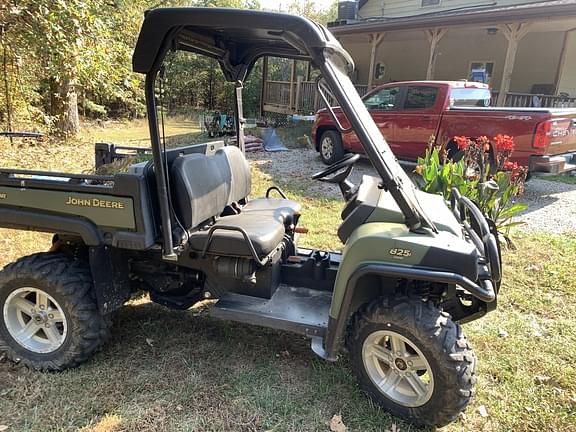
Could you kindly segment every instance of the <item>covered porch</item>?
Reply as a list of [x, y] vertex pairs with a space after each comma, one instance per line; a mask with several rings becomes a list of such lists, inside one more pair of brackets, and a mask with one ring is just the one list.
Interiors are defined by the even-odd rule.
[[[355, 59], [356, 69], [353, 79], [361, 95], [384, 83], [409, 80], [446, 80], [477, 79], [477, 71], [485, 71], [479, 76], [493, 88], [493, 106], [565, 108], [576, 106], [576, 4], [553, 1], [533, 4], [529, 7], [496, 8], [480, 13], [442, 14], [356, 22], [329, 28]], [[271, 81], [265, 75], [261, 105], [265, 111], [280, 112], [287, 114], [313, 112], [321, 106], [321, 100], [317, 94], [314, 82], [295, 72], [287, 81]]]

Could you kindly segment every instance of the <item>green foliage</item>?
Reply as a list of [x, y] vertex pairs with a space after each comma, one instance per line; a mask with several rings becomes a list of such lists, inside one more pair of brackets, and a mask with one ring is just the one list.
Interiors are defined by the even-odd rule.
[[293, 0], [288, 7], [288, 11], [293, 14], [309, 18], [319, 23], [325, 24], [336, 19], [338, 1], [333, 1], [330, 7], [325, 10], [319, 8], [314, 0]]
[[98, 104], [90, 100], [86, 100], [84, 103], [84, 109], [87, 114], [90, 114], [91, 117], [98, 118], [103, 118], [107, 117], [107, 110], [105, 106], [101, 105]]
[[[527, 170], [514, 164], [510, 164], [508, 160], [513, 148], [498, 152], [495, 163], [497, 165], [493, 170], [490, 166], [490, 146], [487, 137], [481, 137], [476, 140], [465, 138], [466, 142], [460, 147], [463, 153], [462, 158], [456, 162], [448, 159], [445, 149], [429, 145], [423, 158], [419, 158], [416, 171], [423, 179], [422, 191], [441, 195], [448, 201], [452, 192], [455, 187], [460, 193], [473, 201], [488, 218], [495, 222], [497, 229], [505, 238], [509, 238], [510, 228], [521, 223], [513, 221], [513, 217], [527, 208], [527, 204], [514, 202], [515, 198], [523, 193]], [[510, 170], [503, 170], [504, 166]]]
[[[118, 0], [114, 2], [101, 2], [97, 0], [15, 0], [9, 3], [6, 20], [4, 44], [10, 47], [12, 59], [20, 64], [19, 70], [11, 72], [31, 77], [24, 90], [12, 93], [28, 104], [41, 108], [47, 115], [54, 116], [63, 128], [66, 121], [73, 122], [77, 116], [77, 99], [88, 99], [100, 105], [132, 105], [128, 102], [142, 98], [141, 78], [131, 72], [130, 59], [143, 13], [150, 3], [134, 0]], [[35, 93], [37, 97], [29, 97], [30, 93]]]
[[453, 188], [457, 188], [462, 195], [469, 196], [470, 193], [471, 183], [467, 181], [465, 174], [466, 167], [463, 161], [456, 163], [447, 160], [442, 149], [438, 147], [433, 147], [429, 146], [426, 151], [424, 158], [419, 158], [416, 170], [421, 176], [424, 181], [424, 185], [422, 186], [422, 190], [429, 193], [440, 194], [448, 200]]
[[[0, 9], [0, 24], [3, 29], [0, 56], [6, 52], [6, 68], [0, 68], [0, 77], [9, 84], [9, 104], [4, 96], [0, 105], [0, 121], [7, 123], [8, 110], [12, 116], [12, 128], [42, 128], [47, 132], [77, 132], [78, 104], [81, 114], [90, 117], [138, 118], [144, 114], [143, 76], [131, 71], [131, 58], [145, 10], [156, 7], [183, 6], [221, 7], [261, 9], [259, 0], [116, 0], [104, 2], [97, 0], [5, 0]], [[216, 61], [198, 56], [173, 58], [169, 74], [167, 66], [165, 102], [169, 111], [214, 110], [233, 110], [232, 84], [226, 83]], [[262, 80], [262, 67], [260, 62], [255, 65], [249, 80], [245, 84], [245, 115], [256, 115], [259, 109]], [[289, 4], [288, 11], [325, 23], [334, 18], [336, 1], [329, 10], [319, 10], [312, 0]], [[289, 79], [290, 66], [280, 62], [269, 67], [271, 71], [277, 70]], [[297, 74], [302, 75], [305, 66], [299, 62]]]

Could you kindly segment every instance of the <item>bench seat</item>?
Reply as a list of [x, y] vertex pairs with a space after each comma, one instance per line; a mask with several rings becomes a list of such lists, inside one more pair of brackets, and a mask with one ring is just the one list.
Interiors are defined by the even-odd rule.
[[[248, 199], [251, 189], [251, 173], [249, 164], [240, 150], [235, 147], [223, 147], [210, 156], [198, 154], [189, 154], [178, 156], [171, 166], [172, 199], [178, 222], [189, 233], [189, 245], [194, 251], [203, 252], [205, 248], [208, 254], [225, 256], [252, 257], [251, 243], [258, 258], [262, 259], [274, 251], [283, 241], [285, 234], [290, 232], [297, 223], [301, 208], [300, 204], [287, 199], [271, 198]], [[246, 233], [250, 241], [246, 240], [242, 232]], [[235, 229], [222, 229], [226, 227]]]
[[[256, 213], [247, 212], [236, 215], [222, 217], [211, 227], [228, 226], [240, 228], [246, 232], [252, 243], [257, 254], [261, 258], [268, 255], [282, 242], [285, 231], [283, 223], [272, 217]], [[251, 257], [252, 253], [249, 246], [241, 232], [221, 229], [214, 229], [212, 237], [207, 252], [208, 254], [230, 256]], [[202, 252], [209, 237], [209, 228], [191, 233], [189, 243], [193, 250]]]
[[242, 208], [242, 213], [260, 214], [273, 217], [280, 222], [290, 225], [294, 223], [295, 216], [300, 214], [302, 208], [300, 204], [292, 200], [279, 198], [259, 198], [248, 201]]

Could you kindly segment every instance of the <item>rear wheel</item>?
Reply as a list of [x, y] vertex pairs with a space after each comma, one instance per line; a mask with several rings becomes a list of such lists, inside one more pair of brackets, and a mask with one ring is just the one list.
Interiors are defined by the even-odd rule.
[[99, 313], [94, 296], [90, 271], [86, 266], [59, 253], [39, 253], [21, 259], [5, 267], [0, 273], [0, 344], [0, 351], [5, 351], [10, 359], [38, 370], [60, 370], [75, 366], [85, 360], [103, 344], [109, 331], [106, 321]]
[[[448, 160], [454, 162], [458, 162], [464, 158], [465, 154], [464, 150], [459, 150], [457, 146], [454, 142], [450, 142], [446, 147], [447, 156]], [[471, 161], [468, 167], [469, 172], [466, 174], [472, 176], [480, 173], [480, 166], [483, 162], [477, 160]], [[497, 165], [495, 161], [493, 149], [492, 147], [489, 152], [488, 159], [490, 166], [490, 174], [492, 175], [497, 172]]]
[[476, 358], [459, 326], [451, 321], [449, 316], [426, 302], [405, 299], [379, 300], [370, 304], [358, 312], [352, 319], [347, 340], [352, 366], [361, 388], [376, 402], [393, 414], [416, 424], [440, 427], [454, 420], [467, 406], [473, 394], [475, 375]]
[[319, 146], [320, 157], [325, 164], [330, 165], [340, 160], [344, 155], [344, 151], [342, 143], [341, 135], [337, 131], [333, 130], [329, 130], [324, 132], [321, 136]]

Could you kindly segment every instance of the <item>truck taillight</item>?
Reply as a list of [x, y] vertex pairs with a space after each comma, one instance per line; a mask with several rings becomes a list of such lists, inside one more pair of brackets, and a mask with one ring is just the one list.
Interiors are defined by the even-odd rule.
[[552, 125], [551, 121], [545, 121], [538, 124], [536, 130], [534, 137], [533, 143], [533, 147], [542, 149], [547, 148], [550, 142], [550, 137]]

